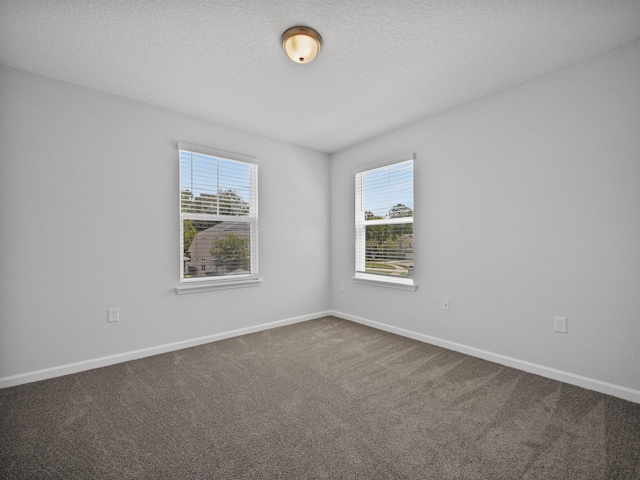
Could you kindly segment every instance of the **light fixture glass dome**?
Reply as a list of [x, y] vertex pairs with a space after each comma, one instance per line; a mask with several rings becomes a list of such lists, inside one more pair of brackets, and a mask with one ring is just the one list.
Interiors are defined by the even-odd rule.
[[320, 35], [313, 29], [306, 27], [292, 27], [284, 32], [281, 39], [283, 48], [288, 57], [294, 62], [302, 64], [311, 62], [320, 50], [322, 45], [322, 40]]

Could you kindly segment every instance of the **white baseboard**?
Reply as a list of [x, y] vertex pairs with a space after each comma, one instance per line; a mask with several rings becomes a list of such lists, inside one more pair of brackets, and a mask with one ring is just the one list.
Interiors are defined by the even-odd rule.
[[431, 344], [503, 365], [548, 378], [631, 401], [640, 404], [640, 391], [574, 374], [513, 358], [456, 343], [404, 329], [337, 311], [331, 311], [330, 314], [336, 317], [362, 324], [381, 330], [407, 337], [425, 343]]
[[0, 378], [0, 388], [9, 387], [71, 374], [133, 360], [169, 352], [200, 345], [238, 336], [323, 317], [331, 314], [330, 310], [301, 316], [239, 329], [153, 347], [72, 363], [11, 376]]
[[178, 350], [252, 333], [323, 317], [330, 315], [416, 340], [480, 358], [520, 370], [638, 403], [640, 403], [640, 391], [574, 374], [456, 343], [337, 311], [325, 311], [244, 328], [148, 348], [112, 355], [0, 378], [0, 388], [4, 388], [57, 377]]

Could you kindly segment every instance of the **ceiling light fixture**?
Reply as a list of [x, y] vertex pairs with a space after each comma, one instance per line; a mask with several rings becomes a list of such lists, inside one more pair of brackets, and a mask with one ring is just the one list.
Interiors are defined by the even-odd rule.
[[298, 26], [290, 28], [283, 33], [281, 38], [282, 46], [286, 54], [293, 62], [302, 64], [311, 62], [316, 56], [320, 50], [322, 45], [322, 39], [318, 32], [310, 28]]

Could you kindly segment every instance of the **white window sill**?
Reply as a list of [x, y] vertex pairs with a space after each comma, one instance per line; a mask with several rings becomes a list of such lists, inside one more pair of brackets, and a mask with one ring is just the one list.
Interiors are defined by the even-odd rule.
[[356, 283], [375, 286], [402, 290], [409, 291], [417, 291], [418, 286], [412, 283], [402, 283], [395, 281], [389, 281], [381, 279], [377, 279], [357, 277], [352, 277], [352, 281]]
[[194, 282], [181, 284], [175, 287], [175, 290], [178, 295], [204, 292], [208, 291], [229, 289], [251, 287], [259, 286], [262, 281], [260, 278], [253, 278], [251, 279], [225, 280], [212, 282]]

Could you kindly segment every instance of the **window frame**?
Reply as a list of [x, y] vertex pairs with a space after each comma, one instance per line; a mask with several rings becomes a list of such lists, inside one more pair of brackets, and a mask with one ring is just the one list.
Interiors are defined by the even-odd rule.
[[[179, 226], [179, 283], [175, 288], [176, 294], [195, 293], [213, 290], [258, 286], [261, 282], [259, 275], [258, 262], [258, 162], [255, 157], [184, 143], [178, 142], [178, 159], [179, 177], [178, 194]], [[247, 215], [232, 215], [218, 214], [183, 212], [182, 207], [182, 156], [183, 152], [207, 156], [219, 160], [249, 165], [249, 211]], [[193, 220], [219, 222], [240, 222], [249, 224], [250, 264], [250, 272], [246, 274], [212, 276], [185, 278], [184, 245], [184, 220]]]
[[[376, 225], [390, 225], [411, 223], [415, 227], [414, 193], [415, 189], [415, 159], [413, 153], [408, 153], [390, 159], [386, 161], [368, 165], [354, 169], [355, 191], [355, 256], [353, 282], [357, 283], [411, 291], [415, 291], [417, 287], [414, 277], [401, 277], [365, 272], [366, 256], [366, 227]], [[412, 217], [400, 217], [370, 220], [365, 219], [366, 211], [363, 200], [363, 196], [365, 189], [362, 184], [362, 177], [368, 172], [378, 169], [411, 162], [412, 179], [411, 190], [412, 204], [411, 208], [413, 213]], [[413, 228], [413, 235], [415, 235], [415, 228]]]

